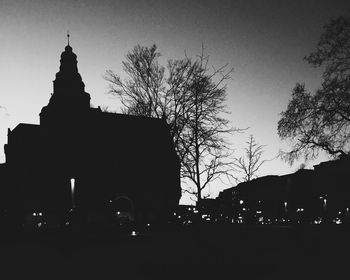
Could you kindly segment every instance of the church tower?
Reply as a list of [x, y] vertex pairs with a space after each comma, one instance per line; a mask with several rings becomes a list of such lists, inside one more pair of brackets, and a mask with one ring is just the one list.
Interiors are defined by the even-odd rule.
[[56, 73], [56, 77], [53, 83], [53, 92], [48, 105], [42, 108], [40, 115], [40, 125], [47, 126], [74, 123], [79, 122], [84, 119], [90, 108], [90, 95], [85, 92], [85, 86], [78, 71], [77, 62], [77, 57], [69, 43], [69, 33], [68, 36], [68, 43], [61, 55], [59, 72]]

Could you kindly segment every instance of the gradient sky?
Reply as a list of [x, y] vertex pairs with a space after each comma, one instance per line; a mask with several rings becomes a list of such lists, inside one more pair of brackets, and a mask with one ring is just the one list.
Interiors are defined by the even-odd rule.
[[[59, 58], [66, 44], [66, 31], [70, 30], [72, 50], [78, 55], [78, 68], [94, 106], [108, 106], [110, 110], [119, 110], [119, 101], [107, 95], [108, 84], [102, 77], [108, 68], [122, 74], [121, 63], [126, 53], [137, 44], [146, 45], [157, 44], [163, 56], [161, 61], [171, 58], [183, 58], [185, 50], [188, 56], [194, 56], [199, 53], [203, 44], [213, 66], [221, 66], [227, 63], [234, 68], [232, 80], [228, 81], [228, 109], [232, 112], [228, 117], [236, 127], [251, 127], [244, 135], [233, 136], [229, 139], [238, 155], [250, 133], [254, 134], [258, 142], [265, 145], [265, 158], [274, 158], [280, 148], [288, 148], [288, 143], [281, 142], [276, 134], [280, 111], [285, 110], [291, 95], [291, 90], [296, 82], [305, 82], [309, 89], [316, 89], [320, 83], [321, 71], [310, 67], [302, 58], [314, 50], [325, 22], [344, 13], [350, 6], [347, 1], [259, 1], [234, 1], [173, 1], [164, 0], [154, 1], [124, 1], [112, 0], [88, 1], [70, 0], [52, 1], [0, 0], [0, 107], [0, 146], [6, 143], [7, 127], [13, 128], [19, 123], [39, 123], [39, 112], [48, 102], [52, 89], [52, 83], [59, 68]], [[294, 172], [303, 161], [297, 162], [292, 166], [277, 159], [263, 165], [259, 175], [275, 174], [279, 175]], [[227, 185], [213, 184], [210, 190], [214, 198]], [[307, 164], [309, 168], [320, 161], [327, 160], [322, 155], [318, 160]], [[6, 159], [1, 148], [0, 163]], [[184, 198], [181, 203], [188, 203], [188, 199]]]

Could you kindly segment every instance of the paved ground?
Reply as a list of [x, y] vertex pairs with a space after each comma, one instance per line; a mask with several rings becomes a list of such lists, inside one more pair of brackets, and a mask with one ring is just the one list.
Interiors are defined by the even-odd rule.
[[330, 227], [312, 226], [295, 228], [281, 227], [251, 227], [227, 225], [223, 226], [207, 225], [209, 226], [179, 228], [171, 231], [158, 230], [152, 233], [136, 236], [122, 235], [122, 236], [91, 234], [87, 236], [80, 233], [61, 235], [44, 234], [41, 238], [5, 235], [0, 243], [1, 260], [0, 264], [1, 272], [0, 279], [347, 279], [350, 275], [342, 276], [347, 272], [350, 253], [349, 228], [340, 225]]

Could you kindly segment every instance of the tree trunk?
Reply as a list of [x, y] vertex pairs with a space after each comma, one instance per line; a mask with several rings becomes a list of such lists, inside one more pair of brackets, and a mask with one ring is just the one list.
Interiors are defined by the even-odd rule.
[[197, 208], [199, 216], [200, 220], [201, 218], [202, 214], [201, 207], [202, 209], [201, 200], [202, 200], [201, 193], [201, 189], [200, 170], [199, 161], [200, 157], [198, 141], [198, 117], [199, 119], [198, 112], [198, 92], [196, 92], [195, 99], [195, 128], [194, 132], [195, 142], [195, 160], [196, 176], [197, 196]]

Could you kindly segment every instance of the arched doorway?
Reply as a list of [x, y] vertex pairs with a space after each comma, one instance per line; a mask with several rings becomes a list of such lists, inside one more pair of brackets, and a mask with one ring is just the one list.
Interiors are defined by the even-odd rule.
[[119, 195], [114, 198], [114, 199], [109, 202], [111, 202], [111, 206], [115, 219], [119, 225], [126, 225], [134, 222], [135, 220], [135, 209], [134, 204], [132, 199], [127, 196], [123, 195]]

